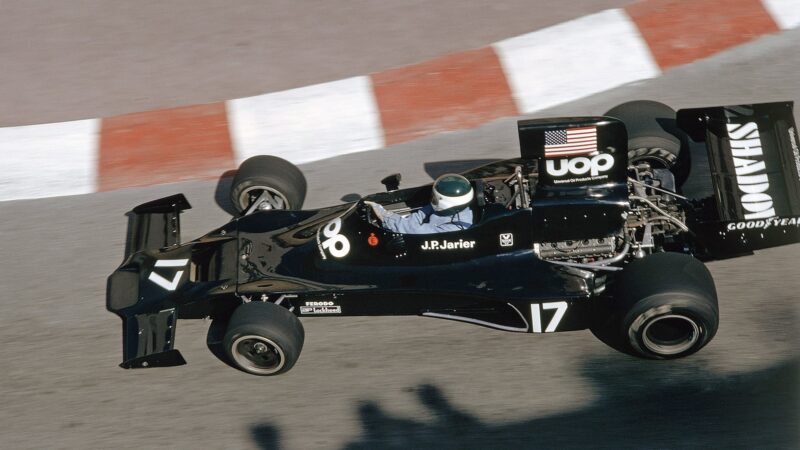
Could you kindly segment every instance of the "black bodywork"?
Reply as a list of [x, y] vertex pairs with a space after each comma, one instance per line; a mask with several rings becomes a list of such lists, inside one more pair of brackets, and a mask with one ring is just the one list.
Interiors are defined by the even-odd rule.
[[[267, 301], [283, 305], [299, 316], [420, 315], [457, 320], [515, 332], [569, 331], [591, 328], [610, 297], [616, 272], [594, 266], [622, 270], [634, 239], [646, 232], [632, 221], [631, 195], [637, 192], [630, 181], [625, 125], [607, 116], [519, 121], [521, 157], [492, 163], [463, 173], [475, 186], [475, 226], [465, 230], [431, 235], [401, 235], [384, 230], [373, 221], [363, 201], [374, 201], [394, 210], [413, 209], [429, 202], [431, 185], [372, 194], [357, 202], [313, 210], [257, 212], [241, 216], [193, 241], [180, 243], [180, 213], [191, 207], [181, 194], [137, 206], [131, 213], [125, 262], [108, 278], [107, 308], [123, 319], [123, 368], [184, 364], [174, 345], [176, 320], [210, 317], [223, 322], [242, 302]], [[677, 122], [696, 142], [706, 141], [714, 193], [708, 197], [676, 200], [673, 205], [688, 229], [666, 232], [656, 240], [658, 249], [688, 253], [704, 261], [747, 254], [757, 249], [800, 241], [800, 158], [791, 102], [756, 105], [681, 110]], [[598, 151], [583, 161], [558, 160], [545, 155], [545, 131], [596, 126]]]

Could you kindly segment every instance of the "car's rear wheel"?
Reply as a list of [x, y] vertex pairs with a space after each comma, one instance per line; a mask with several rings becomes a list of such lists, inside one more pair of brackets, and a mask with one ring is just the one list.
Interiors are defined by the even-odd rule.
[[654, 359], [669, 359], [687, 356], [699, 350], [713, 338], [718, 326], [718, 308], [715, 288], [710, 273], [702, 263], [691, 256], [675, 253], [658, 253], [630, 263], [616, 281], [613, 300], [591, 331], [601, 340], [617, 350], [640, 357]]
[[305, 178], [300, 170], [293, 164], [285, 160], [274, 156], [263, 155], [249, 158], [241, 164], [232, 182], [230, 194], [230, 199], [237, 212], [241, 213], [249, 210], [294, 209], [301, 209], [306, 195], [307, 184]]
[[239, 306], [234, 312], [228, 324], [228, 328], [223, 339], [223, 346], [230, 363], [235, 367], [250, 374], [263, 376], [276, 375], [290, 370], [298, 359], [304, 342], [304, 331], [301, 323], [294, 314], [282, 307], [272, 303], [258, 302], [250, 302]]
[[677, 127], [676, 112], [669, 106], [658, 102], [646, 100], [640, 100], [623, 103], [606, 112], [605, 115], [619, 119], [625, 124], [628, 134], [628, 153], [629, 163], [647, 162], [655, 169], [669, 169], [674, 174], [676, 186], [680, 186], [687, 180], [690, 170], [690, 153], [687, 148], [688, 142], [686, 134]]

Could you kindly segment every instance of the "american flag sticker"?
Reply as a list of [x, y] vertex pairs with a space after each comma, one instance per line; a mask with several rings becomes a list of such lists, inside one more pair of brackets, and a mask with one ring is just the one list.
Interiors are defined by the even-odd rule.
[[545, 140], [544, 153], [546, 158], [564, 157], [589, 154], [597, 151], [597, 132], [595, 126], [588, 127], [574, 128], [564, 130], [544, 131]]

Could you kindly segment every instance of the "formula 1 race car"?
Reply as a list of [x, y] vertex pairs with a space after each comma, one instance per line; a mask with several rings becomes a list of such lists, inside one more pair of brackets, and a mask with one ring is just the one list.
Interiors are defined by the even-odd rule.
[[[612, 348], [643, 358], [664, 359], [688, 356], [711, 341], [718, 327], [718, 304], [714, 282], [703, 261], [747, 255], [758, 249], [800, 242], [800, 155], [792, 102], [674, 110], [660, 103], [639, 100], [615, 107], [604, 116], [524, 120], [518, 122], [521, 157], [492, 163], [462, 173], [474, 187], [473, 225], [467, 229], [437, 234], [397, 234], [381, 228], [365, 200], [402, 214], [425, 205], [431, 198], [431, 185], [400, 189], [397, 175], [382, 180], [388, 189], [347, 204], [301, 211], [307, 185], [302, 173], [288, 161], [267, 155], [245, 160], [233, 180], [230, 197], [240, 214], [228, 223], [193, 241], [181, 243], [179, 216], [191, 206], [181, 194], [138, 205], [130, 216], [125, 262], [107, 279], [107, 308], [123, 319], [123, 368], [132, 368], [186, 364], [174, 344], [177, 319], [210, 318], [220, 333], [221, 352], [229, 365], [258, 376], [287, 372], [299, 358], [305, 336], [299, 317], [416, 315], [461, 321], [506, 331], [544, 333], [589, 329]], [[707, 195], [689, 196], [687, 179], [707, 185]], [[699, 164], [693, 148], [703, 148], [709, 164]]]

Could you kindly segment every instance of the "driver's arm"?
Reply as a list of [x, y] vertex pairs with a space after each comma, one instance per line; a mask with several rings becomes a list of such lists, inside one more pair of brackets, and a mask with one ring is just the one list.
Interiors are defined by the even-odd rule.
[[439, 229], [436, 224], [431, 223], [425, 219], [432, 213], [430, 205], [421, 208], [408, 215], [404, 216], [391, 211], [387, 210], [381, 205], [374, 202], [364, 202], [371, 207], [375, 215], [381, 222], [383, 228], [396, 233], [411, 234], [428, 234], [449, 230], [443, 229]]
[[391, 215], [396, 215], [395, 213], [388, 211], [381, 205], [375, 202], [368, 201], [363, 202], [372, 209], [374, 216], [382, 222], [386, 216]]

